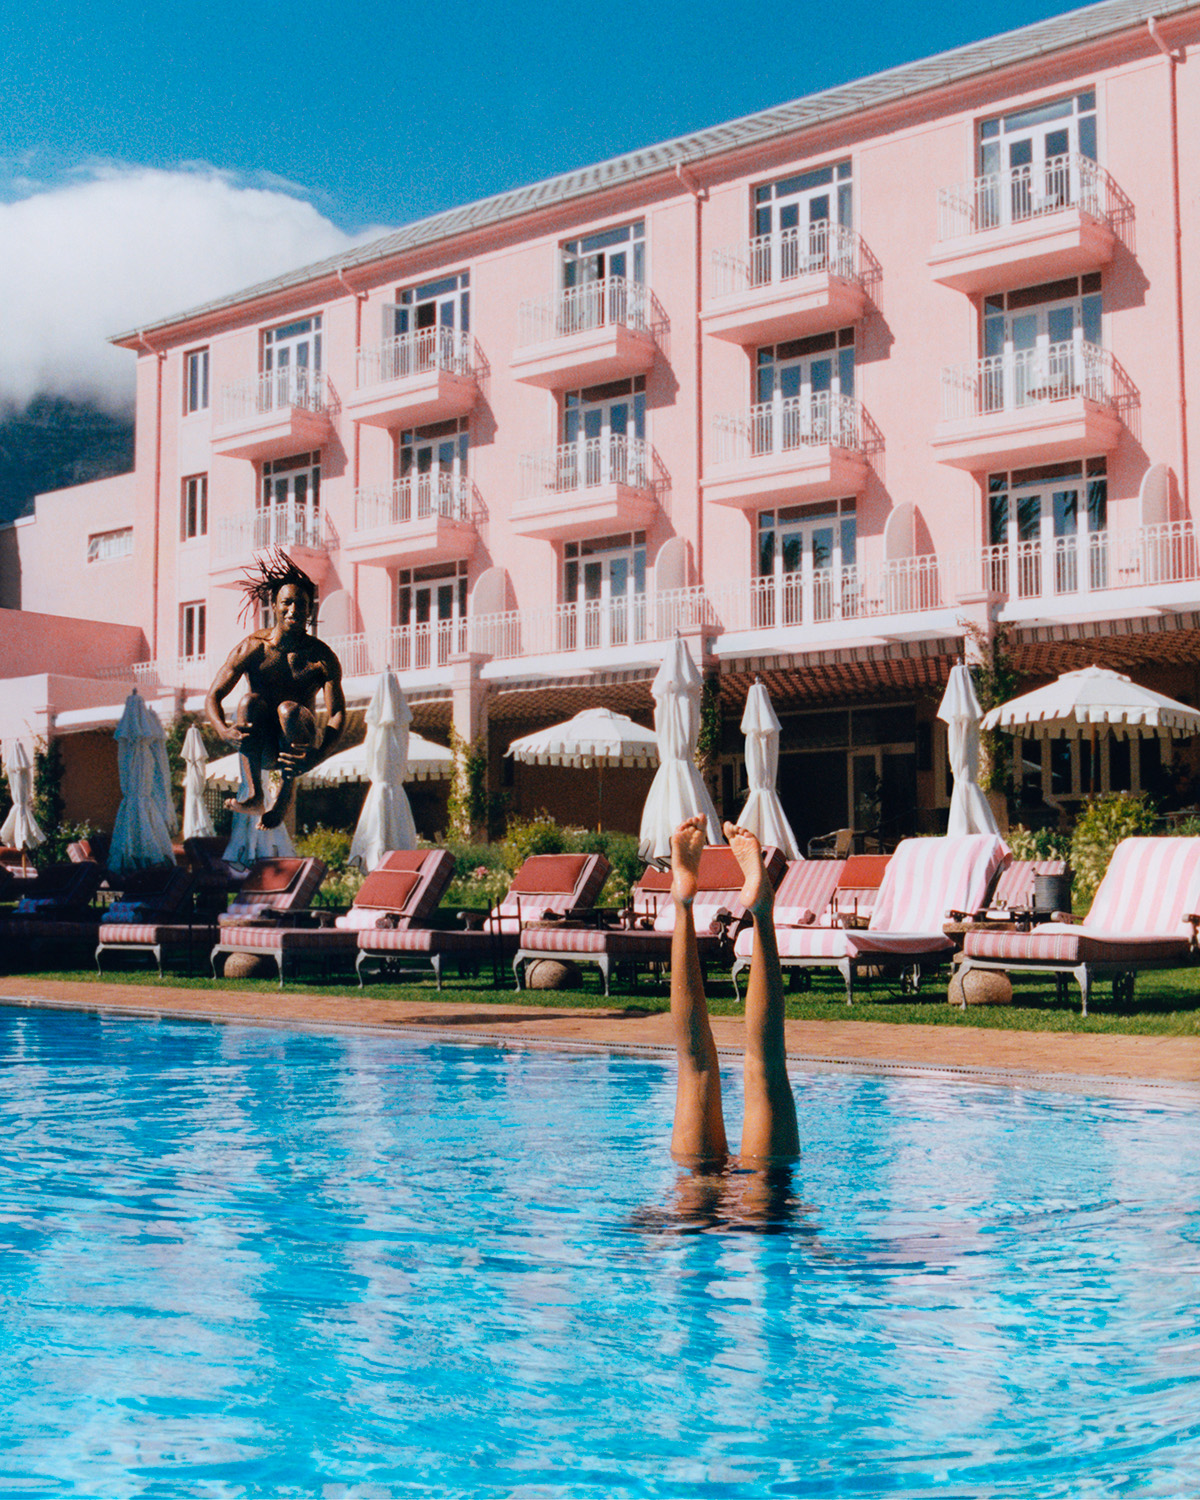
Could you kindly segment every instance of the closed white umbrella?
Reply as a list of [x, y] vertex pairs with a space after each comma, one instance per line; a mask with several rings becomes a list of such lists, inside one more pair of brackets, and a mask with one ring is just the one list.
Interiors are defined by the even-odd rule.
[[948, 753], [954, 780], [947, 829], [948, 836], [959, 836], [1000, 832], [990, 805], [978, 782], [981, 710], [969, 669], [961, 662], [953, 667], [937, 716], [947, 724]]
[[348, 862], [359, 865], [365, 872], [374, 869], [388, 851], [416, 849], [417, 836], [410, 805], [403, 784], [407, 773], [409, 728], [412, 714], [395, 674], [389, 670], [381, 675], [366, 713], [366, 767], [371, 782], [352, 841]]
[[4, 765], [13, 806], [0, 829], [0, 843], [23, 851], [23, 865], [28, 868], [28, 850], [45, 843], [45, 835], [33, 815], [33, 763], [25, 743], [20, 739], [7, 743], [4, 752]]
[[108, 858], [108, 869], [115, 874], [173, 862], [172, 834], [178, 828], [170, 792], [164, 732], [159, 718], [148, 709], [135, 689], [126, 700], [124, 711], [115, 731], [122, 799], [117, 812]]
[[605, 767], [648, 767], [658, 763], [658, 743], [655, 734], [625, 716], [603, 707], [584, 709], [568, 721], [513, 741], [506, 753], [522, 763], [597, 769], [598, 823], [602, 827], [603, 772]]
[[715, 807], [693, 759], [698, 744], [702, 679], [682, 639], [677, 636], [671, 643], [651, 689], [655, 702], [655, 724], [660, 763], [644, 807], [640, 831], [639, 852], [644, 860], [660, 863], [669, 859], [671, 834], [680, 822], [693, 815], [705, 816], [709, 843], [721, 843], [721, 831]]
[[755, 833], [764, 847], [775, 845], [790, 859], [800, 858], [793, 830], [785, 814], [776, 789], [781, 725], [764, 685], [757, 679], [749, 691], [741, 726], [745, 739], [745, 759], [750, 792], [739, 820], [740, 825]]
[[186, 734], [182, 749], [182, 756], [185, 763], [183, 838], [212, 838], [215, 834], [205, 803], [207, 752], [199, 730], [194, 723]]

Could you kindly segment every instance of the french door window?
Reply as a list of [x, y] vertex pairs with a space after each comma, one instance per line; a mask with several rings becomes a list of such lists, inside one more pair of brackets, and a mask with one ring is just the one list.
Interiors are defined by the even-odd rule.
[[752, 617], [752, 628], [822, 622], [857, 615], [856, 518], [853, 498], [760, 512], [758, 516]]
[[755, 286], [828, 269], [844, 275], [847, 237], [836, 232], [852, 228], [852, 164], [844, 161], [755, 188], [754, 231], [750, 259], [750, 285]]
[[1079, 593], [1108, 587], [1107, 486], [1105, 458], [1101, 457], [988, 476], [990, 587], [996, 592], [1022, 598]]
[[557, 333], [567, 335], [611, 324], [642, 327], [646, 321], [645, 298], [645, 222], [637, 221], [566, 242], [561, 249], [561, 283], [557, 319]]
[[255, 548], [275, 546], [318, 546], [320, 542], [320, 454], [313, 452], [264, 462], [255, 540]]
[[314, 316], [264, 331], [262, 355], [262, 405], [267, 411], [289, 405], [317, 410], [323, 403], [321, 386], [322, 352], [321, 316]]
[[470, 328], [470, 295], [469, 272], [463, 271], [424, 284], [398, 291], [396, 303], [384, 307], [382, 363], [378, 378], [384, 380], [402, 379], [439, 369], [466, 373], [471, 367], [467, 336]]
[[759, 349], [756, 354], [755, 401], [751, 416], [751, 440], [753, 455], [783, 451], [808, 443], [834, 443], [840, 446], [857, 447], [853, 401], [855, 358], [853, 329], [847, 329]]
[[618, 482], [642, 489], [649, 483], [645, 439], [645, 378], [640, 376], [566, 393], [563, 406], [563, 442], [558, 454], [557, 489], [586, 488]]
[[466, 419], [451, 420], [402, 432], [397, 447], [397, 494], [400, 510], [397, 520], [425, 517], [435, 514], [466, 520], [466, 481], [469, 440]]
[[401, 570], [397, 577], [397, 603], [394, 660], [392, 664], [396, 670], [414, 670], [448, 664], [451, 655], [465, 647], [467, 600], [467, 564], [466, 560]]
[[984, 354], [980, 392], [982, 411], [1009, 410], [1048, 400], [1062, 399], [1081, 394], [1102, 398], [1104, 375], [1100, 353], [1102, 330], [1101, 274], [1093, 274], [986, 297], [984, 305]]
[[562, 612], [559, 649], [579, 649], [624, 644], [645, 639], [646, 545], [644, 531], [566, 543], [564, 548], [563, 601], [569, 607]]
[[1096, 95], [1093, 89], [1078, 95], [1044, 103], [979, 123], [979, 168], [981, 176], [976, 217], [980, 229], [1021, 221], [1079, 203], [1086, 162], [1097, 160]]

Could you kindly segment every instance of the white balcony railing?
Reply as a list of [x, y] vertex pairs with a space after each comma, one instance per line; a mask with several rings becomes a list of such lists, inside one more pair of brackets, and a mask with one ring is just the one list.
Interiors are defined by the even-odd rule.
[[388, 669], [398, 672], [417, 671], [446, 666], [453, 656], [465, 652], [467, 641], [467, 617], [456, 615], [450, 618], [394, 627], [387, 631], [333, 638], [327, 642], [340, 661], [344, 677], [374, 676]]
[[1094, 345], [1075, 340], [1033, 349], [1010, 352], [942, 370], [943, 418], [950, 421], [1027, 408], [1081, 396], [1106, 407], [1117, 403], [1120, 384], [1110, 352]]
[[222, 423], [231, 424], [290, 408], [297, 408], [317, 412], [326, 410], [329, 404], [327, 380], [321, 371], [298, 366], [289, 366], [223, 386], [221, 396]]
[[224, 558], [244, 557], [254, 552], [278, 546], [283, 548], [304, 547], [314, 550], [328, 550], [329, 541], [319, 508], [288, 503], [270, 505], [220, 521], [217, 533], [217, 555]]
[[613, 434], [605, 437], [583, 439], [545, 452], [522, 455], [523, 496], [527, 499], [540, 494], [566, 493], [614, 484], [645, 490], [653, 487], [652, 452], [645, 440]]
[[816, 626], [888, 615], [905, 615], [944, 608], [952, 595], [952, 572], [938, 556], [928, 555], [869, 565], [860, 564], [770, 575], [707, 591], [719, 628], [725, 632], [755, 631], [804, 626]]
[[536, 344], [588, 332], [607, 326], [619, 326], [639, 331], [649, 331], [651, 319], [651, 296], [643, 284], [614, 275], [561, 291], [549, 297], [525, 301], [520, 304], [518, 346]]
[[950, 240], [1012, 224], [1019, 224], [1072, 207], [1094, 218], [1112, 224], [1116, 215], [1118, 193], [1108, 173], [1091, 159], [1080, 155], [1062, 155], [1038, 164], [1028, 164], [980, 176], [969, 182], [939, 190], [938, 239]]
[[1067, 536], [1053, 536], [1051, 519], [1046, 516], [1042, 534], [984, 548], [982, 586], [1011, 601], [1060, 599], [1105, 590], [1193, 583], [1200, 580], [1200, 548], [1192, 521], [1175, 521], [1121, 531], [1104, 530]]
[[394, 482], [390, 490], [357, 490], [355, 497], [355, 530], [361, 532], [396, 528], [414, 521], [440, 516], [450, 520], [468, 522], [472, 519], [470, 485], [465, 476], [440, 471], [410, 475]]
[[716, 297], [732, 295], [814, 274], [825, 273], [853, 281], [861, 280], [859, 237], [851, 228], [828, 221], [821, 221], [813, 224], [788, 228], [757, 237], [733, 249], [713, 251], [713, 290]]
[[810, 395], [781, 398], [751, 407], [745, 413], [715, 417], [719, 463], [736, 462], [813, 446], [827, 445], [854, 451], [862, 450], [861, 407], [856, 398], [824, 392]]
[[470, 618], [470, 649], [501, 660], [568, 652], [633, 646], [672, 639], [678, 630], [692, 630], [714, 620], [702, 589], [692, 588], [651, 595], [633, 592], [536, 609], [512, 611]]
[[377, 346], [360, 348], [357, 352], [357, 386], [361, 388], [403, 380], [440, 371], [470, 376], [474, 368], [474, 344], [468, 333], [449, 327], [435, 326], [392, 338]]

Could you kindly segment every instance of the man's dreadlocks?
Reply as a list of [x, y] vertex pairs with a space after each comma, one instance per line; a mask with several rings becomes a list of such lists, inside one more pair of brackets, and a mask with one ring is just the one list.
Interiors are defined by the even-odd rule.
[[271, 552], [257, 559], [257, 573], [252, 569], [245, 573], [240, 584], [246, 598], [238, 619], [244, 621], [254, 613], [255, 608], [272, 605], [283, 586], [291, 585], [306, 591], [311, 605], [315, 605], [317, 590], [314, 581], [277, 545]]

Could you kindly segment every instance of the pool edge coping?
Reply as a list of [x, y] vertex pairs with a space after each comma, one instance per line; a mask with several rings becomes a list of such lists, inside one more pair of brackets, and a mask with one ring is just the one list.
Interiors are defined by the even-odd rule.
[[[617, 1039], [539, 1037], [493, 1030], [471, 1030], [415, 1024], [387, 1025], [371, 1022], [233, 1014], [219, 1010], [126, 1005], [111, 1002], [0, 993], [0, 1005], [17, 1008], [69, 1011], [130, 1019], [235, 1025], [318, 1034], [367, 1034], [392, 1038], [406, 1036], [462, 1045], [655, 1057], [664, 1060], [673, 1057], [675, 1048], [671, 1044]], [[808, 1072], [850, 1072], [870, 1075], [924, 1077], [948, 1083], [959, 1078], [1000, 1087], [1020, 1087], [1079, 1094], [1178, 1096], [1181, 1102], [1200, 1105], [1200, 1081], [1064, 1072], [946, 1062], [924, 1063], [908, 1059], [849, 1057], [788, 1050], [787, 1063]], [[743, 1049], [717, 1044], [717, 1055], [727, 1062], [741, 1063]]]

